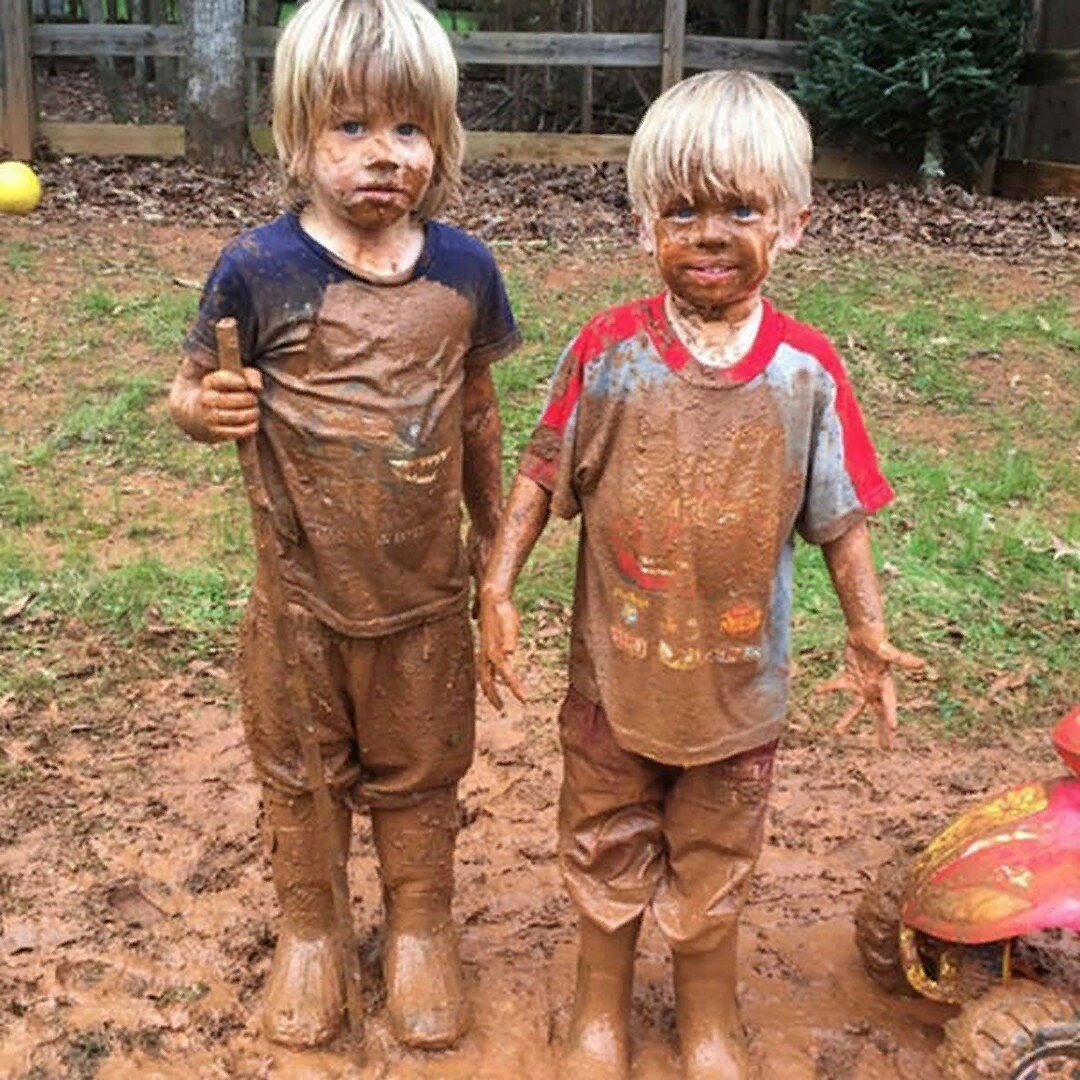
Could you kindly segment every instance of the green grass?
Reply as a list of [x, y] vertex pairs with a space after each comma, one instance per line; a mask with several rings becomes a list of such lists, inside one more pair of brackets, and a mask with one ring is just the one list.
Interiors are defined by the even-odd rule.
[[[802, 265], [797, 257], [781, 265], [772, 289], [780, 305], [824, 329], [840, 346], [898, 500], [874, 524], [875, 546], [896, 641], [930, 658], [938, 677], [905, 690], [932, 703], [917, 715], [959, 732], [991, 716], [1044, 722], [1077, 693], [1075, 638], [1080, 509], [1080, 476], [1072, 449], [1080, 426], [1080, 329], [1066, 296], [1033, 283], [1010, 304], [990, 301], [982, 268], [930, 259], [916, 265], [893, 254]], [[27, 611], [0, 634], [0, 694], [38, 703], [79, 693], [75, 681], [57, 677], [57, 660], [72, 625], [104, 642], [110, 655], [133, 657], [131, 679], [153, 665], [230, 652], [253, 567], [248, 512], [232, 448], [197, 446], [168, 422], [163, 403], [182, 337], [197, 307], [197, 292], [172, 286], [170, 273], [143, 251], [137, 284], [119, 287], [114, 265], [88, 248], [68, 300], [43, 311], [15, 290], [0, 303], [10, 330], [0, 350], [0, 384], [9, 399], [32, 411], [32, 421], [8, 428], [0, 417], [0, 612], [32, 595]], [[598, 256], [578, 276], [559, 274], [565, 257], [554, 249], [498, 249], [526, 343], [494, 370], [505, 430], [504, 463], [508, 480], [537, 419], [557, 357], [585, 321], [604, 306], [657, 290], [641, 265]], [[562, 665], [563, 626], [572, 600], [577, 524], [552, 521], [521, 578], [518, 595], [528, 635], [539, 635], [547, 662]], [[834, 668], [842, 641], [842, 621], [819, 551], [799, 545], [793, 645], [801, 672], [795, 702], [805, 704], [808, 685]], [[50, 272], [49, 248], [8, 242], [4, 258], [15, 275]], [[1023, 691], [988, 704], [985, 691], [1003, 671], [1030, 671]]]

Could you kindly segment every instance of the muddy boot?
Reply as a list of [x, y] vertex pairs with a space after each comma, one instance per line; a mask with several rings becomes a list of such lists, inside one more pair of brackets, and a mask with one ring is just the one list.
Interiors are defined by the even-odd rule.
[[636, 944], [641, 923], [640, 917], [611, 934], [583, 916], [579, 929], [579, 949], [574, 1008], [560, 1065], [559, 1080], [625, 1080], [630, 1071], [630, 1049], [629, 1026]]
[[673, 959], [677, 1027], [686, 1077], [690, 1080], [745, 1080], [750, 1074], [745, 1035], [739, 1016], [736, 997], [736, 934], [734, 930], [719, 948], [703, 953], [675, 953]]
[[292, 799], [273, 792], [263, 798], [270, 843], [273, 876], [281, 911], [278, 939], [264, 1000], [263, 1027], [268, 1040], [295, 1048], [316, 1046], [331, 1040], [341, 1031], [345, 1002], [344, 969], [335, 923], [328, 854], [343, 868], [350, 838], [351, 815], [349, 809], [334, 801], [333, 837], [322, 837], [316, 825], [311, 796]]
[[456, 1043], [467, 1029], [469, 1016], [451, 911], [453, 884], [453, 855], [458, 816], [456, 791], [452, 789], [438, 792], [415, 806], [397, 809], [372, 809], [371, 819], [383, 883], [386, 918], [386, 934], [383, 963], [389, 1021], [394, 1036], [404, 1045], [424, 1049], [444, 1049]]

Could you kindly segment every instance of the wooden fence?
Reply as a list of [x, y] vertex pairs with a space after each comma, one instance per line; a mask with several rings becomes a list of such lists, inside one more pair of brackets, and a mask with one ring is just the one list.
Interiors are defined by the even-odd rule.
[[[28, 5], [20, 0], [1, 0], [0, 9], [4, 74], [0, 139], [16, 158], [29, 160], [35, 138], [41, 135], [58, 152], [166, 157], [184, 154], [184, 129], [179, 125], [39, 122], [34, 101], [32, 58], [71, 57], [184, 57], [188, 47], [186, 27], [168, 25], [97, 25], [31, 24]], [[459, 32], [450, 34], [459, 64], [571, 66], [585, 68], [660, 68], [663, 88], [679, 80], [687, 69], [742, 68], [769, 74], [792, 74], [799, 66], [798, 46], [791, 41], [686, 35], [686, 0], [665, 0], [664, 30], [660, 33]], [[513, 160], [582, 163], [625, 160], [629, 137], [614, 135], [488, 132], [469, 132], [468, 152], [471, 157], [501, 157]], [[1080, 196], [1080, 165], [1012, 161], [999, 163], [997, 184], [1012, 194], [1054, 192]], [[910, 166], [859, 155], [823, 152], [815, 169], [819, 179], [911, 179]], [[1021, 80], [1027, 85], [1080, 83], [1080, 50], [1028, 52]], [[278, 34], [277, 28], [249, 26], [243, 32], [244, 55], [246, 60], [271, 59]], [[250, 136], [257, 150], [269, 150], [267, 129], [253, 128]]]

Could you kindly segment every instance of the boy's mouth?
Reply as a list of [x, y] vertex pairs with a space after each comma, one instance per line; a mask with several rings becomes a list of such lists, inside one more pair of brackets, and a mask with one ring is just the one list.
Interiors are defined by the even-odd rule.
[[737, 275], [738, 267], [732, 264], [701, 263], [688, 265], [685, 270], [690, 277], [704, 283], [715, 283], [729, 280]]

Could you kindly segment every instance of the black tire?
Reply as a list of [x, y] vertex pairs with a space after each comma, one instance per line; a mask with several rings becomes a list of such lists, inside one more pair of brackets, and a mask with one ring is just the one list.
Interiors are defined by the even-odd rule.
[[900, 912], [910, 858], [907, 851], [898, 847], [880, 867], [871, 885], [863, 895], [855, 912], [855, 942], [865, 969], [872, 981], [889, 993], [916, 996], [905, 975], [899, 952]]
[[[1058, 1076], [1071, 1080], [1080, 1068], [1080, 1045], [1077, 1041], [1077, 1005], [1065, 993], [1023, 980], [1015, 980], [997, 987], [963, 1007], [958, 1017], [945, 1024], [945, 1040], [940, 1052], [944, 1076], [952, 1080], [1002, 1080]], [[1072, 1061], [1073, 1069], [1064, 1073], [1048, 1071], [1056, 1062], [1045, 1049], [1055, 1045], [1059, 1063], [1072, 1031], [1072, 1046], [1079, 1056]], [[1044, 1071], [1032, 1071], [1045, 1066]]]

